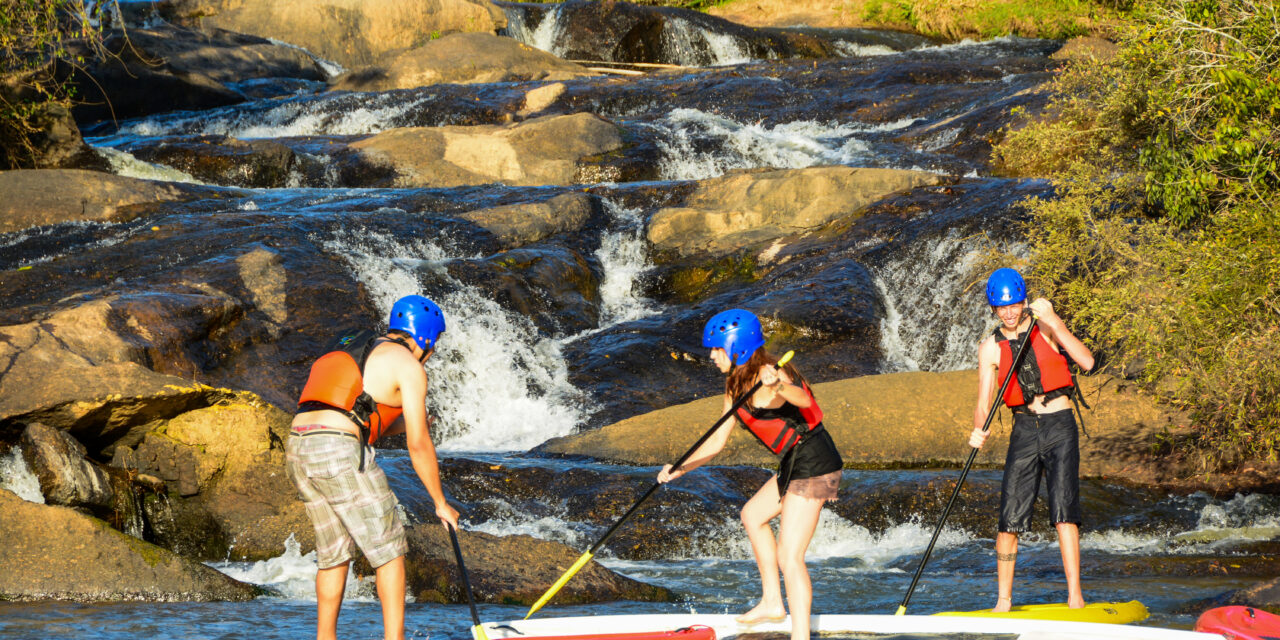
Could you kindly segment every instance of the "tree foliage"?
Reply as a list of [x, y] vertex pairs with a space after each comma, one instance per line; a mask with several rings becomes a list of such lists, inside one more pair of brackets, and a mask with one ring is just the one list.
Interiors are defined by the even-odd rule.
[[1055, 78], [1048, 115], [1009, 133], [995, 151], [995, 165], [1053, 177], [1059, 197], [1028, 202], [1033, 217], [1029, 229], [1033, 278], [1115, 365], [1136, 373], [1151, 390], [1191, 412], [1198, 448], [1216, 465], [1229, 464], [1247, 458], [1276, 459], [1280, 436], [1280, 191], [1277, 132], [1280, 128], [1280, 25], [1275, 4], [1264, 0], [1149, 0], [1136, 6], [1134, 22], [1123, 32], [1119, 57], [1107, 64], [1089, 61], [1072, 65]]

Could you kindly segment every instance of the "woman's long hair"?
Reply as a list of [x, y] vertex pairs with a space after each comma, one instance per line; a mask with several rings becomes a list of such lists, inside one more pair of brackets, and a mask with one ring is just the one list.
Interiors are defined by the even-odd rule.
[[[734, 367], [729, 374], [726, 383], [726, 393], [735, 401], [741, 398], [756, 382], [761, 368], [765, 365], [777, 366], [778, 358], [769, 353], [763, 345], [755, 351], [746, 363]], [[782, 368], [796, 385], [807, 384], [804, 378], [792, 364], [788, 363]]]

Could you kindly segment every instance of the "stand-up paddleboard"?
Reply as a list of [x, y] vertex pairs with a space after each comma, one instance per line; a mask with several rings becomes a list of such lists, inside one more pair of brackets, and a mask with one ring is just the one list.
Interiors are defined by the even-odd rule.
[[[702, 625], [695, 625], [671, 631], [656, 631], [648, 632], [640, 631], [613, 633], [611, 627], [595, 625], [597, 632], [568, 635], [557, 635], [517, 636], [525, 640], [716, 640], [715, 630], [710, 627]], [[588, 621], [595, 618], [583, 618]]]
[[[1223, 640], [1223, 635], [1148, 627], [1066, 621], [953, 616], [881, 615], [816, 615], [811, 617], [811, 631], [820, 634], [880, 633], [885, 634], [936, 634], [945, 639], [947, 634], [1015, 634], [1022, 640]], [[519, 638], [529, 640], [563, 636], [577, 636], [576, 640], [598, 637], [602, 634], [638, 633], [653, 634], [699, 626], [710, 627], [720, 640], [748, 633], [780, 632], [790, 634], [790, 620], [745, 626], [737, 623], [731, 614], [695, 614], [666, 615], [619, 615], [521, 620], [483, 624], [483, 630], [490, 640]]]
[[1280, 640], [1280, 617], [1252, 607], [1236, 606], [1228, 606], [1208, 610], [1201, 615], [1194, 626], [1197, 631], [1220, 634], [1229, 640]]
[[945, 612], [933, 614], [937, 616], [953, 616], [1020, 619], [1027, 620], [1049, 620], [1112, 624], [1128, 624], [1146, 619], [1149, 615], [1147, 608], [1137, 600], [1122, 603], [1112, 602], [1091, 603], [1082, 608], [1071, 609], [1065, 603], [1061, 603], [1015, 606], [1008, 612], [995, 613], [991, 609], [965, 612]]

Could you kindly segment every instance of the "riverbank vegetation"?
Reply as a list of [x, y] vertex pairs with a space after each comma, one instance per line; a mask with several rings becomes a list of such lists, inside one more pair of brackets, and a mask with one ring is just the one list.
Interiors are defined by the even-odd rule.
[[1115, 368], [1137, 376], [1150, 390], [1190, 412], [1194, 428], [1191, 437], [1164, 443], [1170, 453], [1202, 456], [1206, 470], [1227, 468], [1248, 459], [1276, 460], [1280, 439], [1280, 139], [1280, 10], [1271, 0], [1147, 0], [1133, 8], [1130, 22], [1118, 32], [1119, 55], [1109, 62], [1086, 59], [1067, 66], [1050, 85], [1054, 95], [1045, 114], [1030, 114], [994, 149], [994, 166], [1011, 175], [1051, 176], [1060, 197], [1030, 200], [1029, 263], [1034, 289], [1052, 298]]
[[68, 112], [75, 97], [67, 82], [55, 76], [53, 66], [56, 60], [73, 65], [85, 63], [83, 55], [71, 53], [69, 47], [73, 41], [88, 43], [87, 50], [96, 50], [100, 41], [99, 14], [113, 3], [78, 0], [6, 0], [0, 3], [0, 49], [6, 53], [0, 57], [0, 170], [33, 167], [38, 163], [51, 128], [56, 127], [59, 120], [69, 120]]

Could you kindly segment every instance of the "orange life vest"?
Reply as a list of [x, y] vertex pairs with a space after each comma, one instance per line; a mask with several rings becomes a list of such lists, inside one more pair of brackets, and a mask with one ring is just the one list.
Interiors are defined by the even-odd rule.
[[785, 453], [801, 441], [804, 436], [818, 430], [821, 426], [823, 414], [807, 384], [802, 383], [802, 387], [811, 400], [809, 407], [801, 408], [789, 403], [775, 409], [739, 407], [737, 417], [754, 436], [767, 448], [774, 453], [780, 455]]
[[[1015, 375], [1017, 384], [1007, 385], [1003, 398], [1006, 405], [1013, 408], [1028, 404], [1035, 396], [1045, 395], [1047, 400], [1063, 395], [1069, 395], [1074, 387], [1074, 382], [1067, 358], [1053, 347], [1041, 333], [1034, 321], [1030, 331], [1031, 349], [1024, 357]], [[993, 334], [1000, 351], [997, 380], [1003, 381], [1009, 370], [1015, 353], [1012, 343], [998, 327]]]
[[299, 400], [298, 411], [333, 410], [345, 414], [360, 428], [362, 441], [371, 445], [388, 430], [390, 426], [402, 414], [402, 408], [378, 403], [364, 391], [362, 372], [368, 357], [380, 336], [372, 331], [363, 330], [342, 335], [335, 343], [333, 349], [319, 358], [313, 365]]

